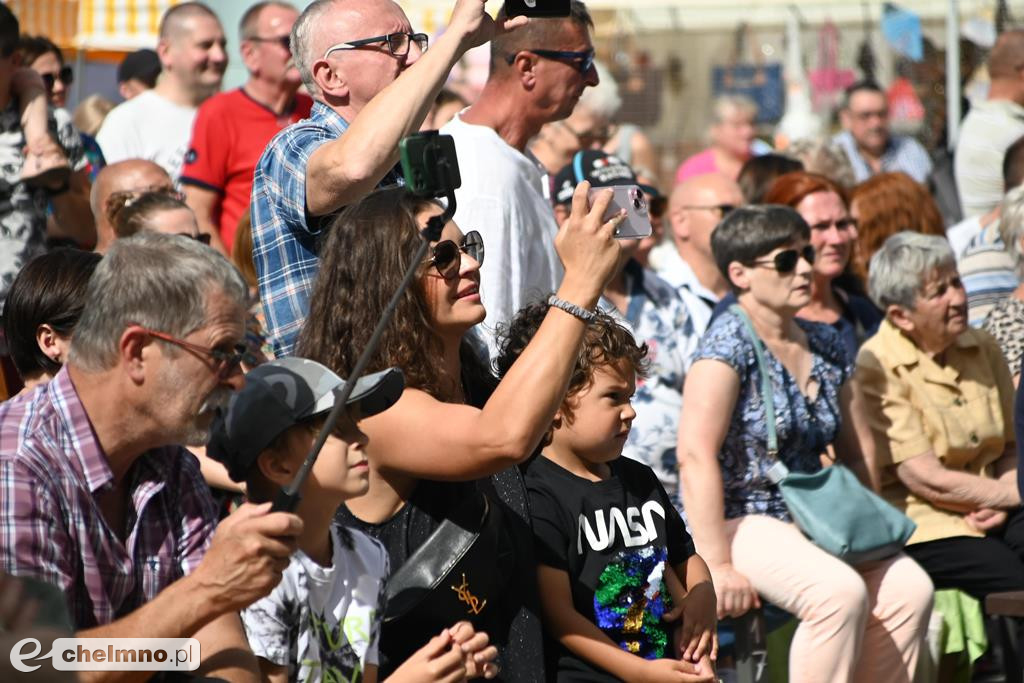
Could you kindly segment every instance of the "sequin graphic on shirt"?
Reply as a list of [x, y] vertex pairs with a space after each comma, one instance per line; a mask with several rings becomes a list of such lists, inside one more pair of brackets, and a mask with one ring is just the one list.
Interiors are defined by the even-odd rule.
[[597, 625], [607, 634], [619, 633], [618, 645], [624, 650], [648, 659], [663, 658], [668, 641], [668, 632], [662, 618], [665, 612], [671, 609], [672, 603], [664, 582], [664, 574], [667, 564], [667, 549], [649, 546], [638, 550], [628, 549], [619, 552], [609, 562], [601, 573], [594, 594], [594, 609]]

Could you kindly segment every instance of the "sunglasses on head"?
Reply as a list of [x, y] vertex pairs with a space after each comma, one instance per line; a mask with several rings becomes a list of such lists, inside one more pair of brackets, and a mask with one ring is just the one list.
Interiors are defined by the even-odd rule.
[[73, 82], [73, 71], [71, 66], [63, 66], [56, 75], [48, 73], [40, 74], [45, 86], [48, 91], [53, 89], [57, 79], [64, 85], [69, 87]]
[[432, 257], [428, 260], [429, 264], [434, 266], [440, 276], [447, 280], [455, 278], [459, 272], [461, 264], [461, 253], [465, 253], [474, 259], [481, 266], [485, 255], [483, 240], [479, 232], [474, 230], [466, 234], [458, 244], [452, 240], [445, 240], [438, 243], [432, 248]]
[[798, 261], [801, 257], [810, 265], [814, 265], [815, 255], [815, 250], [813, 246], [809, 245], [805, 245], [802, 249], [787, 249], [779, 252], [769, 259], [761, 259], [753, 261], [751, 265], [770, 267], [782, 274], [788, 274], [794, 271], [797, 265]]

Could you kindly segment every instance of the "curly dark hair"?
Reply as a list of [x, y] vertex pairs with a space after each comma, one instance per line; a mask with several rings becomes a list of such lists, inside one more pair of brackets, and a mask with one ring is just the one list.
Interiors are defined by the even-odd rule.
[[[647, 378], [650, 368], [647, 343], [637, 344], [632, 333], [607, 314], [598, 312], [592, 321], [587, 324], [582, 344], [577, 356], [562, 409], [572, 419], [568, 400], [591, 385], [597, 368], [624, 360], [629, 363], [639, 378]], [[499, 377], [503, 377], [523, 352], [535, 335], [550, 309], [545, 297], [541, 301], [529, 305], [521, 309], [508, 324], [499, 330], [499, 352], [496, 364]]]
[[[389, 188], [372, 193], [344, 210], [331, 222], [320, 249], [320, 266], [311, 300], [310, 311], [299, 337], [296, 355], [320, 362], [341, 376], [349, 375], [416, 253], [421, 240], [416, 215], [438, 202], [414, 196], [404, 188]], [[378, 371], [394, 365], [404, 371], [406, 387], [420, 389], [443, 401], [455, 400], [459, 388], [441, 371], [442, 341], [431, 326], [431, 317], [422, 286], [416, 285], [406, 290], [367, 370]], [[464, 339], [460, 347], [464, 385], [493, 387], [494, 379]]]

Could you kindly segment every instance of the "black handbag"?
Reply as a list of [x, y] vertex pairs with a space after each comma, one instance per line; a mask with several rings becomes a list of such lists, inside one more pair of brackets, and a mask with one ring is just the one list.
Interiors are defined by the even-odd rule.
[[455, 508], [389, 579], [385, 589], [386, 603], [381, 634], [381, 650], [392, 664], [397, 666], [444, 629], [460, 621], [469, 621], [476, 629], [490, 632], [501, 625], [494, 620], [502, 618], [501, 599], [509, 584], [514, 557], [501, 506], [477, 490], [463, 503]]

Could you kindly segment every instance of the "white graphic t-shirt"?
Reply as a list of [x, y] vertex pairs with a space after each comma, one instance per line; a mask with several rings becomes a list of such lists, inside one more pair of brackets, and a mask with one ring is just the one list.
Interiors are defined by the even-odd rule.
[[333, 559], [331, 567], [322, 567], [301, 551], [295, 552], [279, 584], [271, 594], [242, 611], [242, 619], [250, 645], [256, 655], [280, 666], [288, 666], [289, 681], [342, 681], [354, 683], [362, 680], [365, 665], [378, 663], [378, 645], [384, 605], [384, 583], [389, 571], [387, 553], [379, 542], [356, 530], [332, 526]]

